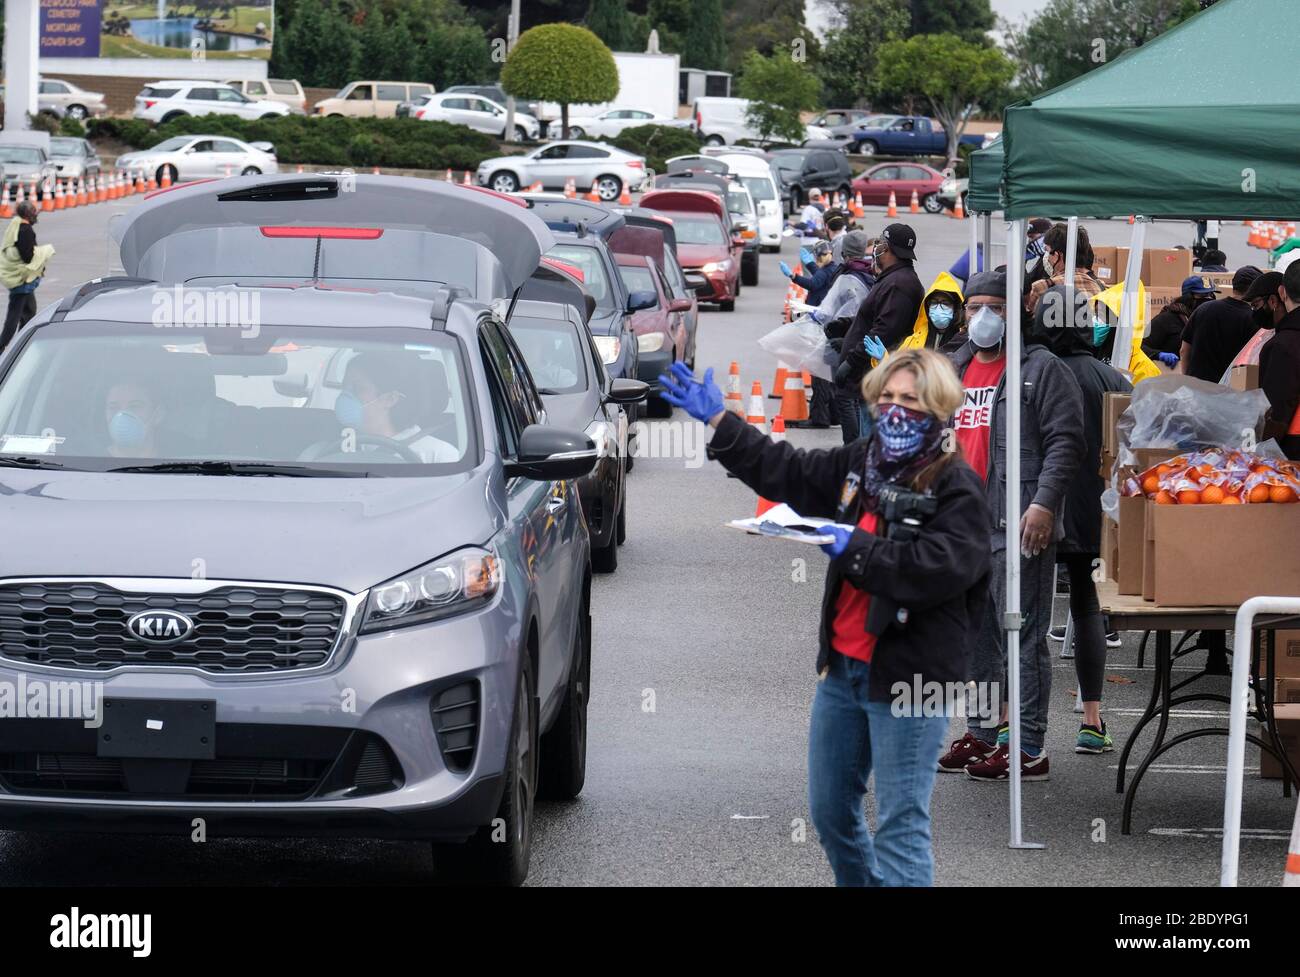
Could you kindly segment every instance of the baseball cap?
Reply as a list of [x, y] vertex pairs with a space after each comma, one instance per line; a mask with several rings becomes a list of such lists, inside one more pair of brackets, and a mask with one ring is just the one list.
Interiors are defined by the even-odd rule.
[[866, 232], [861, 230], [848, 231], [843, 238], [842, 253], [844, 259], [861, 258], [866, 255], [869, 238]]
[[819, 240], [811, 246], [811, 252], [815, 257], [819, 257], [831, 251], [831, 246], [829, 242], [823, 240]]
[[1046, 233], [1052, 226], [1052, 222], [1045, 218], [1036, 218], [1029, 221], [1028, 227], [1029, 233], [1041, 235]]
[[1258, 276], [1250, 286], [1243, 298], [1248, 301], [1258, 298], [1262, 298], [1276, 295], [1279, 288], [1283, 286], [1285, 279], [1283, 273], [1275, 271], [1269, 271]]
[[1232, 286], [1233, 291], [1240, 293], [1246, 292], [1251, 286], [1263, 273], [1258, 267], [1251, 265], [1240, 267], [1233, 275]]
[[820, 199], [823, 195], [821, 190], [815, 187], [810, 189], [808, 195], [810, 199]]
[[887, 226], [882, 233], [882, 240], [889, 244], [891, 250], [897, 257], [910, 260], [915, 259], [914, 249], [916, 241], [915, 231], [910, 226], [900, 223], [896, 223]]
[[988, 296], [1006, 298], [1006, 272], [990, 271], [977, 273], [969, 278], [964, 293], [966, 299], [977, 296]]
[[1199, 275], [1193, 275], [1184, 279], [1181, 285], [1181, 294], [1208, 295], [1217, 294], [1217, 290], [1208, 279]]

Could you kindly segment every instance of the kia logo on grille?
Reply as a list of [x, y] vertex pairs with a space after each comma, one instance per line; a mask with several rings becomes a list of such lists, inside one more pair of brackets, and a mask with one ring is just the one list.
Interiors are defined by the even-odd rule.
[[194, 622], [184, 614], [165, 610], [148, 610], [136, 614], [129, 619], [126, 626], [129, 633], [142, 642], [159, 645], [169, 645], [180, 641], [189, 636], [194, 628]]

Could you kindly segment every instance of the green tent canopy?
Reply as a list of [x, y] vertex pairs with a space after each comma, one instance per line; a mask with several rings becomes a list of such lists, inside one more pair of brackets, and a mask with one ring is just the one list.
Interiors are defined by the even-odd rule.
[[1000, 137], [985, 148], [973, 152], [969, 159], [969, 180], [966, 206], [971, 212], [986, 213], [1003, 210], [1005, 205], [1001, 187], [1004, 163], [1003, 145]]
[[1300, 209], [1300, 72], [1295, 70], [1297, 0], [1222, 0], [1177, 27], [1061, 87], [1009, 107], [1005, 112], [1003, 186], [1008, 220], [1040, 215], [1109, 217], [1136, 214], [1160, 217], [1270, 219], [1296, 216]]

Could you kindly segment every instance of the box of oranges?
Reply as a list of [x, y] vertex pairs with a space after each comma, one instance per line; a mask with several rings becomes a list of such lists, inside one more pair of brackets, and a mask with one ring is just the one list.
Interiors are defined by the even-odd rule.
[[1221, 505], [1273, 503], [1282, 504], [1300, 502], [1300, 463], [1237, 449], [1225, 448], [1184, 453], [1152, 465], [1124, 480], [1120, 487], [1120, 494], [1126, 496], [1142, 495], [1159, 505], [1189, 505], [1208, 504]]

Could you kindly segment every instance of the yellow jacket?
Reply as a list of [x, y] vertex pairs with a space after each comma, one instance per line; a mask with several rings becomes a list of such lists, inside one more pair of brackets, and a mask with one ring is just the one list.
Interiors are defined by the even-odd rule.
[[935, 292], [951, 292], [957, 296], [959, 304], [965, 301], [960, 283], [954, 276], [947, 272], [942, 272], [936, 277], [925, 293], [915, 321], [912, 333], [901, 342], [897, 348], [900, 350], [926, 347], [930, 329], [926, 308], [929, 297]]
[[54, 253], [54, 248], [50, 245], [36, 245], [31, 263], [23, 263], [16, 245], [19, 230], [24, 222], [20, 217], [14, 216], [7, 226], [0, 241], [0, 285], [7, 289], [12, 289], [32, 281], [44, 274], [45, 266]]
[[[1132, 377], [1134, 384], [1151, 377], [1160, 375], [1160, 370], [1141, 348], [1141, 342], [1145, 333], [1147, 317], [1147, 298], [1144, 284], [1138, 283], [1137, 304], [1128, 370]], [[1098, 294], [1092, 301], [1101, 303], [1118, 319], [1121, 309], [1124, 287], [1124, 282], [1119, 282]]]

